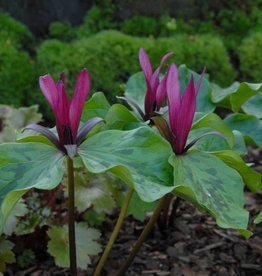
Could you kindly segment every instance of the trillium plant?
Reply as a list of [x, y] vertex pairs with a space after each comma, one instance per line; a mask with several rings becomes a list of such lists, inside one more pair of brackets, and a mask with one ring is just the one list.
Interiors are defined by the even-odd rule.
[[[174, 54], [168, 53], [162, 57], [159, 67], [154, 71], [146, 51], [141, 47], [138, 58], [142, 71], [129, 78], [124, 96], [118, 97], [130, 105], [131, 110], [120, 104], [110, 105], [102, 93], [96, 93], [86, 102], [90, 87], [90, 81], [87, 69], [82, 69], [77, 79], [72, 99], [67, 96], [65, 74], [61, 73], [60, 78], [56, 84], [50, 75], [41, 76], [39, 80], [40, 87], [54, 114], [56, 127], [51, 129], [35, 124], [29, 124], [17, 138], [17, 142], [0, 144], [0, 228], [2, 232], [8, 217], [22, 196], [31, 189], [52, 190], [66, 179], [68, 195], [67, 209], [68, 215], [68, 252], [63, 253], [63, 258], [70, 261], [70, 275], [77, 275], [78, 268], [83, 268], [79, 264], [83, 258], [90, 258], [80, 249], [85, 239], [77, 243], [75, 238], [82, 233], [76, 231], [75, 212], [75, 184], [79, 169], [95, 174], [112, 173], [126, 184], [125, 195], [118, 219], [108, 243], [94, 271], [94, 275], [101, 275], [105, 263], [119, 232], [132, 198], [135, 194], [141, 202], [156, 202], [154, 211], [127, 259], [123, 263], [116, 275], [124, 275], [171, 196], [189, 201], [202, 211], [209, 213], [220, 227], [235, 229], [248, 238], [252, 233], [247, 230], [248, 213], [244, 208], [244, 186], [253, 191], [257, 191], [261, 185], [261, 174], [252, 170], [241, 158], [246, 153], [243, 135], [233, 129], [214, 112], [214, 106], [210, 99], [210, 84], [205, 74], [205, 68], [200, 76], [183, 65], [179, 67], [172, 63], [168, 63]], [[95, 244], [89, 240], [91, 249]]]

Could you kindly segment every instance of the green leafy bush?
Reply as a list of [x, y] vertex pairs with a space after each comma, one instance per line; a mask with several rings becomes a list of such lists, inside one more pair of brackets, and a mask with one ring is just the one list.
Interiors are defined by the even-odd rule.
[[240, 68], [243, 75], [243, 77], [247, 79], [247, 81], [257, 82], [261, 82], [262, 76], [261, 71], [262, 73], [262, 55], [261, 51], [262, 45], [262, 32], [257, 32], [243, 39], [242, 43], [239, 48]]
[[77, 37], [79, 38], [88, 37], [91, 35], [103, 30], [116, 29], [117, 29], [117, 23], [113, 20], [114, 12], [116, 8], [114, 5], [107, 4], [102, 7], [94, 5], [87, 13], [87, 14], [84, 19], [84, 23], [78, 28], [77, 29]]
[[5, 44], [10, 44], [16, 47], [22, 47], [29, 48], [33, 40], [33, 36], [26, 26], [21, 23], [17, 21], [7, 14], [2, 12], [0, 12], [0, 41], [5, 42], [7, 43]]
[[207, 68], [207, 71], [210, 75], [212, 81], [216, 82], [222, 85], [222, 86], [230, 84], [234, 79], [236, 73], [230, 64], [229, 57], [221, 39], [215, 36], [210, 35], [194, 36], [178, 35], [172, 38], [161, 38], [156, 41], [156, 47], [153, 49], [154, 55], [151, 52], [150, 56], [160, 56], [167, 52], [174, 51], [174, 58], [176, 63], [179, 64], [185, 63], [189, 67], [198, 72], [202, 72], [202, 67], [204, 64]]
[[68, 21], [64, 21], [66, 22], [54, 22], [50, 24], [49, 29], [50, 37], [64, 41], [70, 41], [76, 37], [75, 33], [71, 25]]
[[23, 102], [31, 92], [33, 78], [33, 63], [27, 53], [22, 51], [19, 51], [14, 47], [7, 42], [0, 40], [0, 104], [11, 104], [16, 106], [20, 106], [25, 103]]
[[127, 34], [135, 36], [149, 36], [151, 35], [155, 37], [168, 36], [174, 32], [176, 28], [176, 25], [169, 16], [162, 16], [159, 18], [152, 17], [146, 16], [135, 16], [125, 21], [121, 24], [121, 31]]
[[[195, 70], [201, 71], [204, 63], [206, 65], [212, 80], [224, 85], [231, 83], [235, 75], [235, 73], [230, 64], [228, 56], [224, 46], [220, 39], [212, 36], [183, 36], [179, 35], [173, 38], [165, 38], [157, 39], [132, 37], [116, 31], [104, 31], [88, 38], [76, 41], [71, 44], [67, 44], [54, 40], [45, 41], [39, 48], [37, 54], [37, 65], [39, 76], [48, 72], [57, 77], [60, 71], [65, 71], [69, 79], [74, 79], [77, 75], [79, 68], [86, 67], [90, 72], [93, 90], [101, 90], [106, 93], [111, 101], [115, 101], [115, 96], [120, 94], [123, 90], [121, 86], [129, 77], [132, 74], [140, 70], [138, 59], [138, 51], [140, 47], [144, 47], [148, 52], [152, 60], [153, 66], [157, 66], [161, 55], [170, 51], [174, 51], [174, 59], [178, 64], [185, 63]], [[72, 84], [69, 82], [69, 88], [73, 89]]]

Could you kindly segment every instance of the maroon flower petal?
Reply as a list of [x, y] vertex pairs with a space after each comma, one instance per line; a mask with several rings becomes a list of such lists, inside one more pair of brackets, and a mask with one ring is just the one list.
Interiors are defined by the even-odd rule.
[[87, 70], [88, 69], [83, 69], [80, 73], [77, 80], [75, 87], [74, 93], [70, 106], [69, 113], [69, 117], [72, 134], [74, 144], [76, 141], [77, 132], [82, 113], [82, 112], [84, 105], [86, 99], [90, 88], [90, 81], [89, 74]]
[[152, 67], [149, 59], [147, 54], [143, 48], [142, 47], [139, 51], [139, 59], [140, 65], [145, 75], [146, 80], [147, 80], [149, 83], [152, 75]]
[[40, 90], [41, 89], [46, 99], [54, 112], [55, 112], [57, 106], [58, 100], [58, 95], [55, 83], [52, 77], [48, 74], [44, 76], [41, 76], [39, 79]]
[[174, 135], [177, 136], [177, 133], [179, 129], [177, 127], [177, 121], [180, 109], [181, 102], [180, 89], [179, 81], [178, 70], [175, 64], [171, 64], [168, 71], [167, 76], [166, 88], [167, 88], [168, 103], [169, 119], [170, 127]]
[[57, 84], [57, 91], [59, 100], [58, 101], [57, 107], [55, 113], [56, 121], [56, 125], [59, 137], [62, 144], [66, 144], [65, 131], [65, 127], [70, 128], [69, 111], [70, 102], [66, 93], [65, 86], [62, 80], [60, 80]]
[[161, 81], [157, 89], [156, 94], [156, 109], [158, 110], [160, 109], [162, 104], [165, 99], [167, 93], [166, 91], [167, 75], [165, 75], [165, 76]]
[[193, 119], [195, 113], [196, 107], [196, 96], [194, 84], [194, 79], [192, 75], [190, 81], [187, 86], [181, 102], [180, 110], [177, 122], [178, 133], [176, 133], [177, 141], [177, 148], [180, 154], [183, 151], [186, 144], [187, 138], [192, 125]]

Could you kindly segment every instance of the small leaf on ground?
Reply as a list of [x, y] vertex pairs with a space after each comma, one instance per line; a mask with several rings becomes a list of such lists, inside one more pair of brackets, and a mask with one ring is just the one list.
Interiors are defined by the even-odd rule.
[[2, 237], [0, 240], [0, 272], [5, 272], [6, 268], [6, 264], [10, 264], [15, 262], [15, 255], [12, 251], [14, 244], [11, 242], [7, 240], [6, 240]]
[[262, 222], [262, 210], [256, 217], [254, 221], [255, 224], [258, 224]]
[[23, 199], [20, 199], [15, 205], [14, 207], [9, 214], [5, 222], [4, 228], [3, 230], [4, 234], [9, 235], [10, 235], [14, 232], [18, 221], [18, 217], [21, 217], [27, 214], [28, 212], [28, 210], [26, 204], [25, 204]]
[[[90, 263], [90, 256], [95, 256], [101, 252], [101, 246], [97, 241], [100, 237], [99, 231], [93, 228], [88, 228], [88, 225], [85, 223], [79, 223], [75, 225], [76, 239], [77, 261], [77, 267], [85, 270]], [[56, 265], [63, 267], [69, 267], [70, 264], [69, 259], [69, 251], [68, 230], [68, 226], [64, 225], [63, 227], [53, 226], [48, 231], [48, 235], [50, 239], [48, 243], [48, 252], [54, 257]]]

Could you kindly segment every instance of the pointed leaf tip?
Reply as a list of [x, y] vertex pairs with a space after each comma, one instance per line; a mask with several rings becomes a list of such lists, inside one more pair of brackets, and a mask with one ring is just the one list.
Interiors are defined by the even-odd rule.
[[73, 97], [70, 106], [69, 116], [71, 125], [72, 134], [74, 139], [76, 138], [77, 131], [79, 124], [84, 104], [90, 89], [90, 80], [88, 71], [86, 69], [82, 69], [79, 75], [76, 83]]

